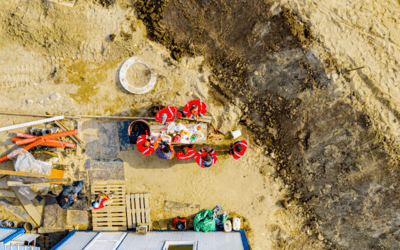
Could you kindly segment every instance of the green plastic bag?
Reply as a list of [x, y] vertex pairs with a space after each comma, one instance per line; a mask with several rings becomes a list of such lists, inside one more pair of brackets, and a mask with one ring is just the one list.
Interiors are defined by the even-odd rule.
[[195, 232], [196, 231], [211, 232], [215, 230], [216, 230], [216, 223], [214, 219], [214, 213], [212, 210], [208, 209], [201, 212], [196, 215], [193, 222]]

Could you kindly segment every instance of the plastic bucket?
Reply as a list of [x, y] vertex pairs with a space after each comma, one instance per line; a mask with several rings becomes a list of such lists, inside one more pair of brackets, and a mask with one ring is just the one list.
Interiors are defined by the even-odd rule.
[[143, 120], [136, 120], [129, 125], [128, 130], [128, 134], [130, 141], [132, 144], [136, 144], [137, 137], [143, 134], [146, 134], [146, 130], [148, 135], [150, 135], [150, 125], [147, 121]]
[[26, 231], [32, 231], [34, 228], [34, 224], [30, 222], [26, 222], [24, 225], [25, 232]]
[[226, 220], [223, 225], [225, 233], [226, 232], [231, 232], [232, 230], [232, 224], [230, 220]]
[[240, 230], [240, 219], [238, 218], [233, 218], [232, 221], [233, 226], [233, 230], [236, 231]]
[[231, 131], [232, 135], [234, 138], [235, 139], [240, 136], [241, 136], [241, 131], [239, 130], [234, 130], [236, 131]]

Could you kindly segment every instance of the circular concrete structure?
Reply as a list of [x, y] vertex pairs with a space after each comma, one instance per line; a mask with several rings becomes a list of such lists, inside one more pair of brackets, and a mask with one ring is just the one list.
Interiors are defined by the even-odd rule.
[[[124, 62], [120, 70], [119, 77], [120, 82], [124, 89], [133, 94], [143, 94], [150, 91], [154, 86], [156, 82], [156, 73], [152, 72], [152, 71], [148, 65], [143, 62], [137, 57], [132, 57], [130, 58]], [[151, 76], [149, 81], [145, 86], [141, 87], [135, 87], [135, 83], [131, 81], [131, 83], [127, 81], [127, 72], [130, 66], [131, 66], [136, 63], [139, 63], [145, 65], [150, 72]]]

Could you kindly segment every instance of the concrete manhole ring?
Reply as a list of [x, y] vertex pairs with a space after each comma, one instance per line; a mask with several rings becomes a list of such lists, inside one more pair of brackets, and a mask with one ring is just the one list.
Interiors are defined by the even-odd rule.
[[[154, 86], [156, 82], [156, 75], [147, 64], [143, 62], [137, 57], [132, 57], [130, 58], [124, 62], [120, 70], [119, 77], [120, 82], [124, 89], [133, 94], [143, 94], [148, 92], [153, 89]], [[127, 80], [127, 72], [130, 66], [131, 66], [136, 63], [144, 64], [151, 73], [150, 79], [148, 83], [145, 86], [141, 87], [135, 87], [134, 83], [129, 83]]]

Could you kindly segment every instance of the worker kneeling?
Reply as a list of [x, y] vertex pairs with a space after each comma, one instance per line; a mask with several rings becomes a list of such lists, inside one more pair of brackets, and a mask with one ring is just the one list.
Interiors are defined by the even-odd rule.
[[172, 159], [175, 154], [175, 152], [173, 146], [169, 143], [165, 141], [161, 141], [158, 145], [158, 140], [153, 144], [155, 144], [156, 152], [157, 156], [162, 159]]
[[187, 103], [184, 108], [183, 114], [188, 117], [193, 119], [198, 120], [205, 114], [207, 113], [207, 106], [203, 101], [199, 100], [192, 100]]
[[188, 160], [194, 157], [196, 153], [195, 147], [194, 149], [192, 145], [188, 146], [186, 146], [182, 147], [180, 151], [177, 152], [176, 157], [179, 160]]
[[157, 121], [164, 125], [168, 125], [166, 124], [174, 121], [177, 119], [181, 118], [182, 115], [175, 106], [170, 106], [166, 107], [157, 112], [155, 119]]
[[209, 148], [207, 152], [203, 147], [195, 156], [195, 159], [198, 165], [203, 168], [207, 168], [212, 166], [213, 165], [217, 162], [218, 158], [217, 154], [214, 149], [210, 148]]
[[138, 151], [144, 155], [150, 155], [154, 152], [155, 148], [154, 147], [151, 143], [147, 134], [143, 134], [145, 135], [140, 135], [137, 139], [136, 143]]
[[225, 153], [232, 155], [235, 160], [239, 160], [242, 156], [243, 157], [247, 149], [247, 142], [244, 140], [240, 141], [237, 141], [231, 145], [231, 147], [230, 151], [228, 151]]

